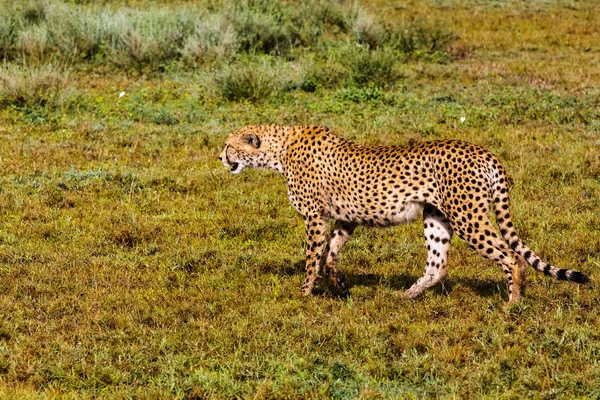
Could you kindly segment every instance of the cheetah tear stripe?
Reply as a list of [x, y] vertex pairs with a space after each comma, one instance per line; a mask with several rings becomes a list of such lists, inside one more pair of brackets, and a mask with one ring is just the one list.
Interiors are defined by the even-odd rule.
[[[289, 201], [303, 217], [306, 234], [306, 276], [301, 288], [302, 294], [309, 295], [319, 277], [326, 276], [338, 290], [345, 292], [348, 286], [343, 274], [337, 267], [339, 253], [357, 225], [383, 227], [407, 223], [417, 218], [422, 210], [425, 239], [428, 254], [424, 274], [402, 296], [414, 299], [425, 290], [443, 281], [447, 274], [447, 255], [454, 232], [475, 251], [498, 264], [506, 276], [510, 303], [517, 302], [521, 296], [525, 263], [554, 278], [584, 284], [590, 279], [581, 272], [557, 268], [543, 261], [518, 238], [509, 211], [508, 179], [504, 168], [498, 158], [478, 145], [455, 140], [441, 140], [406, 146], [364, 146], [347, 140], [320, 126], [251, 125], [234, 132], [226, 139], [226, 145], [219, 158], [234, 173], [240, 173], [245, 167], [270, 169], [281, 173], [287, 181]], [[493, 202], [499, 232], [489, 219]], [[335, 219], [333, 234], [328, 235], [328, 222]]]

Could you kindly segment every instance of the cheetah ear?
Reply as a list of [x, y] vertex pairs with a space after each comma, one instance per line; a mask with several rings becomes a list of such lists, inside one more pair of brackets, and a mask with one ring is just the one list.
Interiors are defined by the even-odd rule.
[[260, 140], [257, 135], [253, 133], [249, 133], [247, 137], [246, 138], [247, 142], [257, 149], [260, 147]]

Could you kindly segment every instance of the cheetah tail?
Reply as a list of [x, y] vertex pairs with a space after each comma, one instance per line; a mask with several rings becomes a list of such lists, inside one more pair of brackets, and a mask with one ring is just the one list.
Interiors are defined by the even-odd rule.
[[496, 165], [496, 168], [492, 168], [491, 176], [492, 180], [491, 189], [491, 194], [494, 201], [494, 208], [496, 216], [496, 220], [502, 235], [510, 247], [512, 249], [526, 260], [536, 270], [556, 279], [570, 281], [584, 285], [590, 282], [589, 277], [578, 271], [558, 268], [545, 262], [522, 242], [522, 241], [517, 235], [509, 211], [508, 183], [504, 169], [501, 165]]

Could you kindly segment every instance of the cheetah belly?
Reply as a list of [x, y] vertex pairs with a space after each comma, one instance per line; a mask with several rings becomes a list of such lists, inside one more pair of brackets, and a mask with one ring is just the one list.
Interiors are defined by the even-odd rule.
[[337, 220], [375, 226], [385, 226], [398, 225], [410, 222], [418, 218], [423, 208], [423, 203], [407, 202], [403, 204], [393, 204], [386, 207], [371, 209], [370, 207], [364, 208], [355, 204], [339, 202], [336, 206], [332, 207], [330, 214], [331, 217]]
[[402, 208], [397, 211], [391, 212], [391, 216], [390, 220], [392, 225], [397, 225], [406, 223], [411, 222], [418, 218], [421, 213], [423, 209], [423, 204], [421, 203], [409, 202], [404, 205], [404, 208]]

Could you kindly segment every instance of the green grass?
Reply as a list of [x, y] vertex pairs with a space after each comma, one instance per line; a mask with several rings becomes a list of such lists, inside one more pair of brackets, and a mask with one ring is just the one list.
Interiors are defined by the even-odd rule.
[[[0, 22], [0, 166], [0, 398], [8, 398], [446, 398], [596, 398], [600, 396], [600, 300], [596, 284], [600, 262], [600, 94], [597, 2], [499, 2], [458, 1], [397, 3], [381, 0], [359, 7], [349, 4], [249, 2], [247, 7], [228, 9], [223, 1], [205, 9], [177, 3], [140, 1], [105, 5], [93, 2], [46, 3], [1, 3], [1, 7], [22, 7]], [[302, 298], [304, 229], [300, 218], [287, 201], [284, 179], [272, 173], [252, 170], [233, 177], [217, 159], [227, 133], [249, 123], [323, 124], [352, 139], [367, 144], [404, 144], [440, 138], [459, 138], [483, 145], [501, 157], [512, 179], [512, 212], [519, 235], [546, 261], [590, 274], [592, 287], [557, 282], [530, 271], [523, 301], [506, 309], [507, 292], [502, 271], [455, 238], [450, 252], [448, 281], [414, 302], [398, 296], [421, 275], [426, 257], [420, 223], [386, 229], [359, 229], [341, 254], [340, 266], [351, 282], [351, 297], [335, 298], [324, 284], [313, 298]], [[118, 32], [129, 23], [140, 42], [108, 41], [108, 31]], [[88, 47], [60, 47], [58, 39], [83, 40], [76, 32], [99, 35]], [[47, 34], [44, 50], [20, 51], [25, 32], [31, 43]], [[56, 24], [53, 16], [74, 15], [70, 23]], [[237, 37], [242, 26], [262, 35]], [[418, 48], [400, 47], [399, 34]], [[185, 35], [179, 40], [166, 40], [174, 33]], [[309, 4], [319, 12], [304, 13]], [[441, 43], [432, 50], [433, 37]]]

